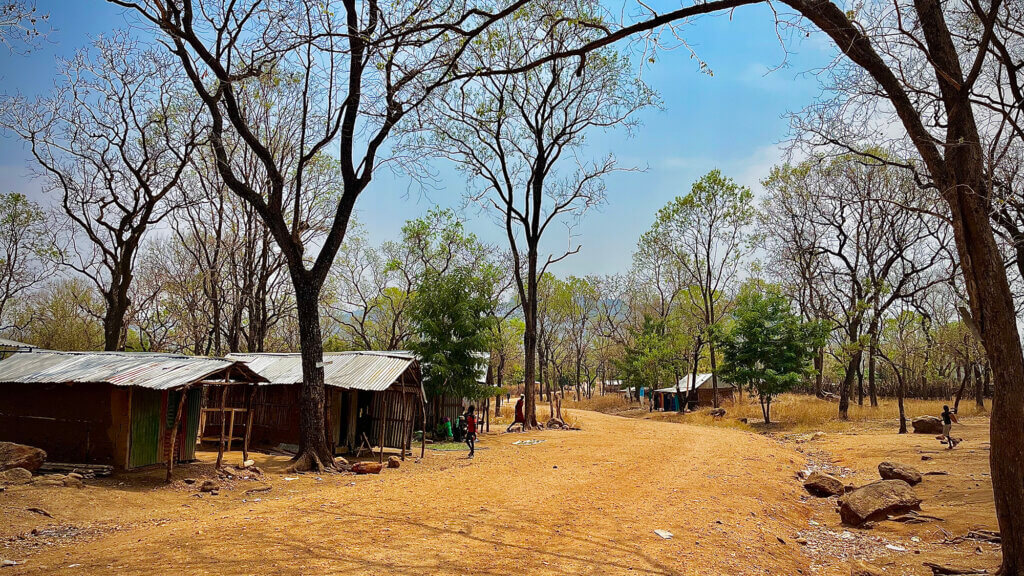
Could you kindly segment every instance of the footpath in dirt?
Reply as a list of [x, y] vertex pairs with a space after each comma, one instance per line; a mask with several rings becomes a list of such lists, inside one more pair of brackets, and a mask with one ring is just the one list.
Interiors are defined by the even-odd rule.
[[[885, 537], [841, 527], [829, 501], [809, 498], [794, 474], [809, 462], [795, 445], [751, 433], [574, 411], [583, 430], [482, 435], [476, 458], [468, 461], [465, 452], [428, 451], [423, 463], [408, 460], [399, 468], [374, 476], [285, 474], [283, 457], [257, 456], [270, 491], [245, 494], [256, 483], [236, 482], [213, 497], [181, 482], [191, 471], [182, 467], [173, 486], [114, 479], [79, 489], [14, 486], [1, 495], [0, 556], [20, 562], [0, 574], [375, 574], [638, 574], [679, 575], [850, 574], [848, 553], [889, 564], [887, 574], [926, 574], [921, 557], [912, 555], [911, 533], [888, 533]], [[25, 510], [44, 506], [52, 519]], [[673, 534], [668, 540], [656, 534], [655, 529]]]

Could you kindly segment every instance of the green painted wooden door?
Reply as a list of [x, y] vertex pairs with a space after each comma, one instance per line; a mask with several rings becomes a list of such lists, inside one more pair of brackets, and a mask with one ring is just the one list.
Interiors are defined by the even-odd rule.
[[134, 388], [131, 397], [131, 427], [129, 468], [135, 468], [160, 463], [159, 450], [160, 442], [162, 391]]
[[[182, 424], [175, 442], [175, 450], [178, 455], [179, 461], [189, 461], [195, 459], [195, 450], [202, 404], [202, 388], [193, 388], [188, 390], [182, 420]], [[169, 431], [174, 425], [177, 409], [180, 399], [181, 391], [169, 391], [168, 396], [168, 403], [166, 427]]]

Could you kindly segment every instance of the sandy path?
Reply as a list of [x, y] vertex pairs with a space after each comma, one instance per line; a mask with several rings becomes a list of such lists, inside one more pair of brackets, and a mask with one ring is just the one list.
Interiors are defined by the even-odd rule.
[[[468, 461], [463, 453], [430, 452], [422, 464], [407, 463], [380, 476], [328, 475], [319, 480], [309, 474], [290, 482], [271, 474], [273, 489], [256, 502], [244, 495], [245, 483], [214, 497], [195, 498], [188, 491], [157, 487], [129, 491], [120, 487], [92, 486], [84, 490], [15, 487], [0, 499], [11, 510], [35, 501], [49, 505], [58, 522], [125, 521], [128, 527], [83, 541], [47, 546], [4, 574], [510, 574], [809, 574], [809, 560], [793, 539], [815, 509], [800, 500], [804, 493], [792, 474], [803, 465], [804, 456], [771, 439], [736, 431], [630, 419], [578, 411], [584, 431], [483, 435], [476, 460]], [[669, 529], [676, 537], [666, 541], [653, 534], [653, 529]], [[511, 442], [531, 438], [544, 440], [535, 446], [514, 446]], [[274, 466], [273, 457], [262, 457], [260, 465]], [[28, 522], [23, 513], [15, 523]]]

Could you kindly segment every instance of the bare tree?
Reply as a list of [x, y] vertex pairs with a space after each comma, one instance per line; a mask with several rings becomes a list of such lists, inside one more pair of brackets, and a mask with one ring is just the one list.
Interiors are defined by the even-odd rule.
[[[109, 0], [132, 10], [179, 61], [194, 92], [210, 117], [210, 139], [219, 174], [229, 189], [250, 204], [266, 225], [284, 257], [294, 287], [304, 382], [301, 399], [299, 452], [294, 466], [299, 469], [330, 467], [334, 463], [325, 437], [322, 341], [319, 310], [321, 291], [346, 233], [356, 199], [368, 187], [376, 169], [390, 158], [383, 147], [404, 115], [421, 106], [442, 85], [451, 81], [458, 62], [471, 43], [495, 21], [512, 13], [526, 1], [520, 0], [494, 13], [465, 1], [430, 3], [400, 1], [382, 5], [376, 2], [301, 0], [274, 2], [261, 0]], [[335, 153], [342, 181], [326, 234], [314, 242], [305, 242], [301, 207], [313, 200], [305, 179], [314, 164]], [[266, 83], [295, 83], [297, 97], [289, 102], [271, 101], [265, 109], [247, 107], [245, 95]], [[260, 117], [267, 113], [296, 116], [298, 120], [288, 135], [260, 130]], [[259, 179], [244, 178], [232, 142], [259, 159]]]
[[0, 43], [7, 47], [11, 52], [28, 49], [35, 46], [49, 32], [43, 27], [47, 22], [50, 15], [39, 12], [34, 2], [23, 0], [1, 0], [0, 5]]
[[48, 216], [39, 206], [20, 193], [0, 194], [0, 330], [9, 330], [17, 323], [11, 314], [12, 305], [28, 296], [31, 291], [49, 278], [53, 271], [53, 264], [56, 260], [55, 244]]
[[[481, 76], [451, 86], [423, 120], [435, 136], [427, 148], [454, 161], [467, 175], [471, 185], [470, 200], [494, 211], [505, 231], [514, 260], [513, 271], [525, 322], [524, 340], [526, 409], [527, 427], [536, 422], [536, 361], [538, 349], [538, 282], [548, 267], [580, 249], [571, 246], [563, 253], [550, 255], [542, 261], [539, 242], [551, 225], [563, 218], [577, 218], [606, 197], [602, 178], [617, 168], [612, 157], [591, 163], [578, 156], [586, 131], [622, 125], [630, 129], [635, 123], [629, 118], [636, 110], [653, 104], [653, 94], [631, 74], [628, 62], [614, 51], [595, 54], [583, 67], [564, 60], [553, 60], [526, 74]], [[538, 38], [532, 17], [508, 19], [495, 26], [491, 36], [471, 45], [469, 61], [462, 67], [480, 71], [493, 67], [511, 67], [520, 62], [558, 52], [588, 36], [585, 22], [561, 27]], [[523, 8], [526, 15], [535, 14], [539, 9]], [[567, 163], [572, 171], [558, 169]]]
[[53, 95], [30, 102], [17, 98], [9, 101], [2, 123], [30, 145], [45, 190], [60, 195], [61, 206], [72, 230], [66, 265], [89, 278], [97, 286], [104, 301], [104, 349], [117, 350], [124, 346], [125, 316], [130, 307], [129, 294], [134, 275], [134, 265], [144, 235], [174, 209], [168, 195], [176, 187], [195, 146], [199, 122], [198, 113], [181, 103], [174, 91], [174, 63], [154, 53], [141, 51], [123, 33], [95, 41], [91, 49], [80, 51], [73, 59], [61, 63], [60, 80]]

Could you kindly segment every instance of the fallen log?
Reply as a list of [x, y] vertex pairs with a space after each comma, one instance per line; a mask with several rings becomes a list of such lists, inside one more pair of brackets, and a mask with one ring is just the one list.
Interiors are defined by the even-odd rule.
[[46, 461], [40, 467], [38, 472], [45, 473], [68, 473], [72, 472], [80, 474], [84, 476], [91, 474], [95, 476], [108, 476], [112, 474], [114, 469], [112, 465], [92, 464], [60, 463]]

